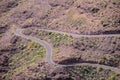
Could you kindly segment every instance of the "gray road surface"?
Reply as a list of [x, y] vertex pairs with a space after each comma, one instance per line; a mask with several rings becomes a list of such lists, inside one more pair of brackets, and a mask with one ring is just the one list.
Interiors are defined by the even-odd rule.
[[[109, 69], [116, 72], [120, 73], [120, 69], [113, 67], [102, 65], [98, 64], [86, 63], [80, 63], [68, 65], [62, 65], [54, 63], [54, 61], [52, 59], [52, 48], [50, 44], [46, 42], [35, 37], [30, 36], [26, 35], [25, 35], [22, 33], [24, 29], [16, 29], [14, 32], [15, 35], [20, 36], [26, 39], [28, 39], [35, 42], [39, 43], [39, 44], [44, 46], [46, 50], [46, 63], [47, 61], [50, 65], [63, 66], [73, 66], [82, 65], [86, 65], [94, 67], [100, 67], [104, 69]], [[101, 35], [81, 35], [70, 33], [63, 32], [59, 31], [52, 30], [40, 29], [41, 30], [45, 31], [58, 33], [63, 34], [64, 34], [74, 37], [78, 38], [79, 37], [110, 37], [115, 36], [116, 37], [120, 37], [120, 34], [115, 34]]]

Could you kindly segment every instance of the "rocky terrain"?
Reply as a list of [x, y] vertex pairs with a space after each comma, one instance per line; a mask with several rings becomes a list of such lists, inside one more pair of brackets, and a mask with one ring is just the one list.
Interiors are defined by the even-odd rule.
[[[35, 28], [40, 29], [42, 28], [55, 30], [79, 34], [120, 34], [120, 0], [0, 0], [0, 80], [120, 80], [120, 75], [117, 73], [109, 70], [98, 68], [100, 67], [82, 66], [60, 67], [52, 66], [44, 61], [45, 55], [45, 50], [42, 46], [21, 37], [16, 36], [13, 32], [16, 28], [29, 28], [24, 33], [28, 35], [32, 35], [44, 40], [50, 43], [54, 49], [53, 50], [53, 60], [57, 63], [61, 64], [65, 64], [73, 62], [73, 63], [78, 62], [78, 63], [83, 62], [97, 63], [118, 68], [120, 68], [120, 37], [115, 37], [93, 38], [75, 38], [67, 36], [57, 34], [53, 33], [49, 33], [40, 31], [36, 31]], [[60, 36], [57, 38], [55, 37]]]
[[84, 62], [89, 63], [98, 63], [115, 67], [120, 67], [120, 61], [119, 57], [120, 57], [119, 53], [120, 49], [119, 50], [120, 42], [120, 37], [89, 37], [80, 37], [76, 38], [62, 34], [51, 32], [50, 32], [39, 30], [36, 28], [29, 28], [24, 31], [24, 34], [34, 36], [41, 39], [46, 41], [52, 45], [53, 49], [53, 57], [54, 61], [59, 63], [62, 64], [68, 64]]

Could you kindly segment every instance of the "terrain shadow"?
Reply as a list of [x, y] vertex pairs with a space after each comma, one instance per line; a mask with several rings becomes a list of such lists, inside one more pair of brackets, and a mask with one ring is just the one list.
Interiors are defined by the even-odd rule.
[[111, 30], [109, 31], [105, 31], [101, 33], [103, 34], [120, 34], [120, 30]]
[[120, 30], [115, 30], [103, 31], [99, 30], [101, 31], [93, 32], [92, 31], [91, 35], [95, 35], [106, 34], [120, 34]]
[[63, 60], [59, 62], [58, 63], [58, 64], [67, 65], [80, 63], [86, 63], [97, 64], [99, 62], [93, 61], [85, 61], [81, 59], [74, 58], [71, 58]]

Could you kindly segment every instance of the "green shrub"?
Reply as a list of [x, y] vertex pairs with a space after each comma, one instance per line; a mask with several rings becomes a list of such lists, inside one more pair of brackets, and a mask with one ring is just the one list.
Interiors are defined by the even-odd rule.
[[54, 53], [59, 53], [60, 51], [60, 49], [58, 48], [54, 48]]
[[111, 76], [111, 77], [106, 80], [116, 80], [115, 76]]
[[103, 57], [100, 62], [102, 64], [108, 65], [111, 66], [115, 66], [116, 67], [117, 66], [119, 62], [119, 58], [116, 58], [112, 56], [107, 56], [109, 57]]
[[101, 23], [104, 27], [109, 25], [110, 23], [108, 19], [106, 18], [102, 18], [101, 21]]
[[[21, 49], [22, 50], [12, 56], [10, 59], [9, 64], [11, 69], [8, 74], [10, 76], [12, 74], [16, 74], [26, 70], [27, 68], [28, 67], [37, 65], [37, 63], [39, 63], [45, 56], [46, 51], [45, 48], [37, 43], [33, 42], [28, 42], [28, 44], [27, 45], [23, 44], [19, 45], [24, 47], [25, 48]], [[6, 77], [7, 79], [7, 76]]]
[[104, 78], [100, 78], [100, 80], [106, 80]]

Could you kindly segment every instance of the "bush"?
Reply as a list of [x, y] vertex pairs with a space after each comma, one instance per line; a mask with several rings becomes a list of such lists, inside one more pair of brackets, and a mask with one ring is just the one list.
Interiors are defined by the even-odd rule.
[[119, 59], [112, 56], [108, 56], [110, 57], [103, 57], [100, 62], [100, 64], [104, 64], [110, 66], [114, 66], [114, 67], [118, 66], [119, 60]]
[[111, 77], [106, 80], [116, 80], [115, 76], [111, 76]]

